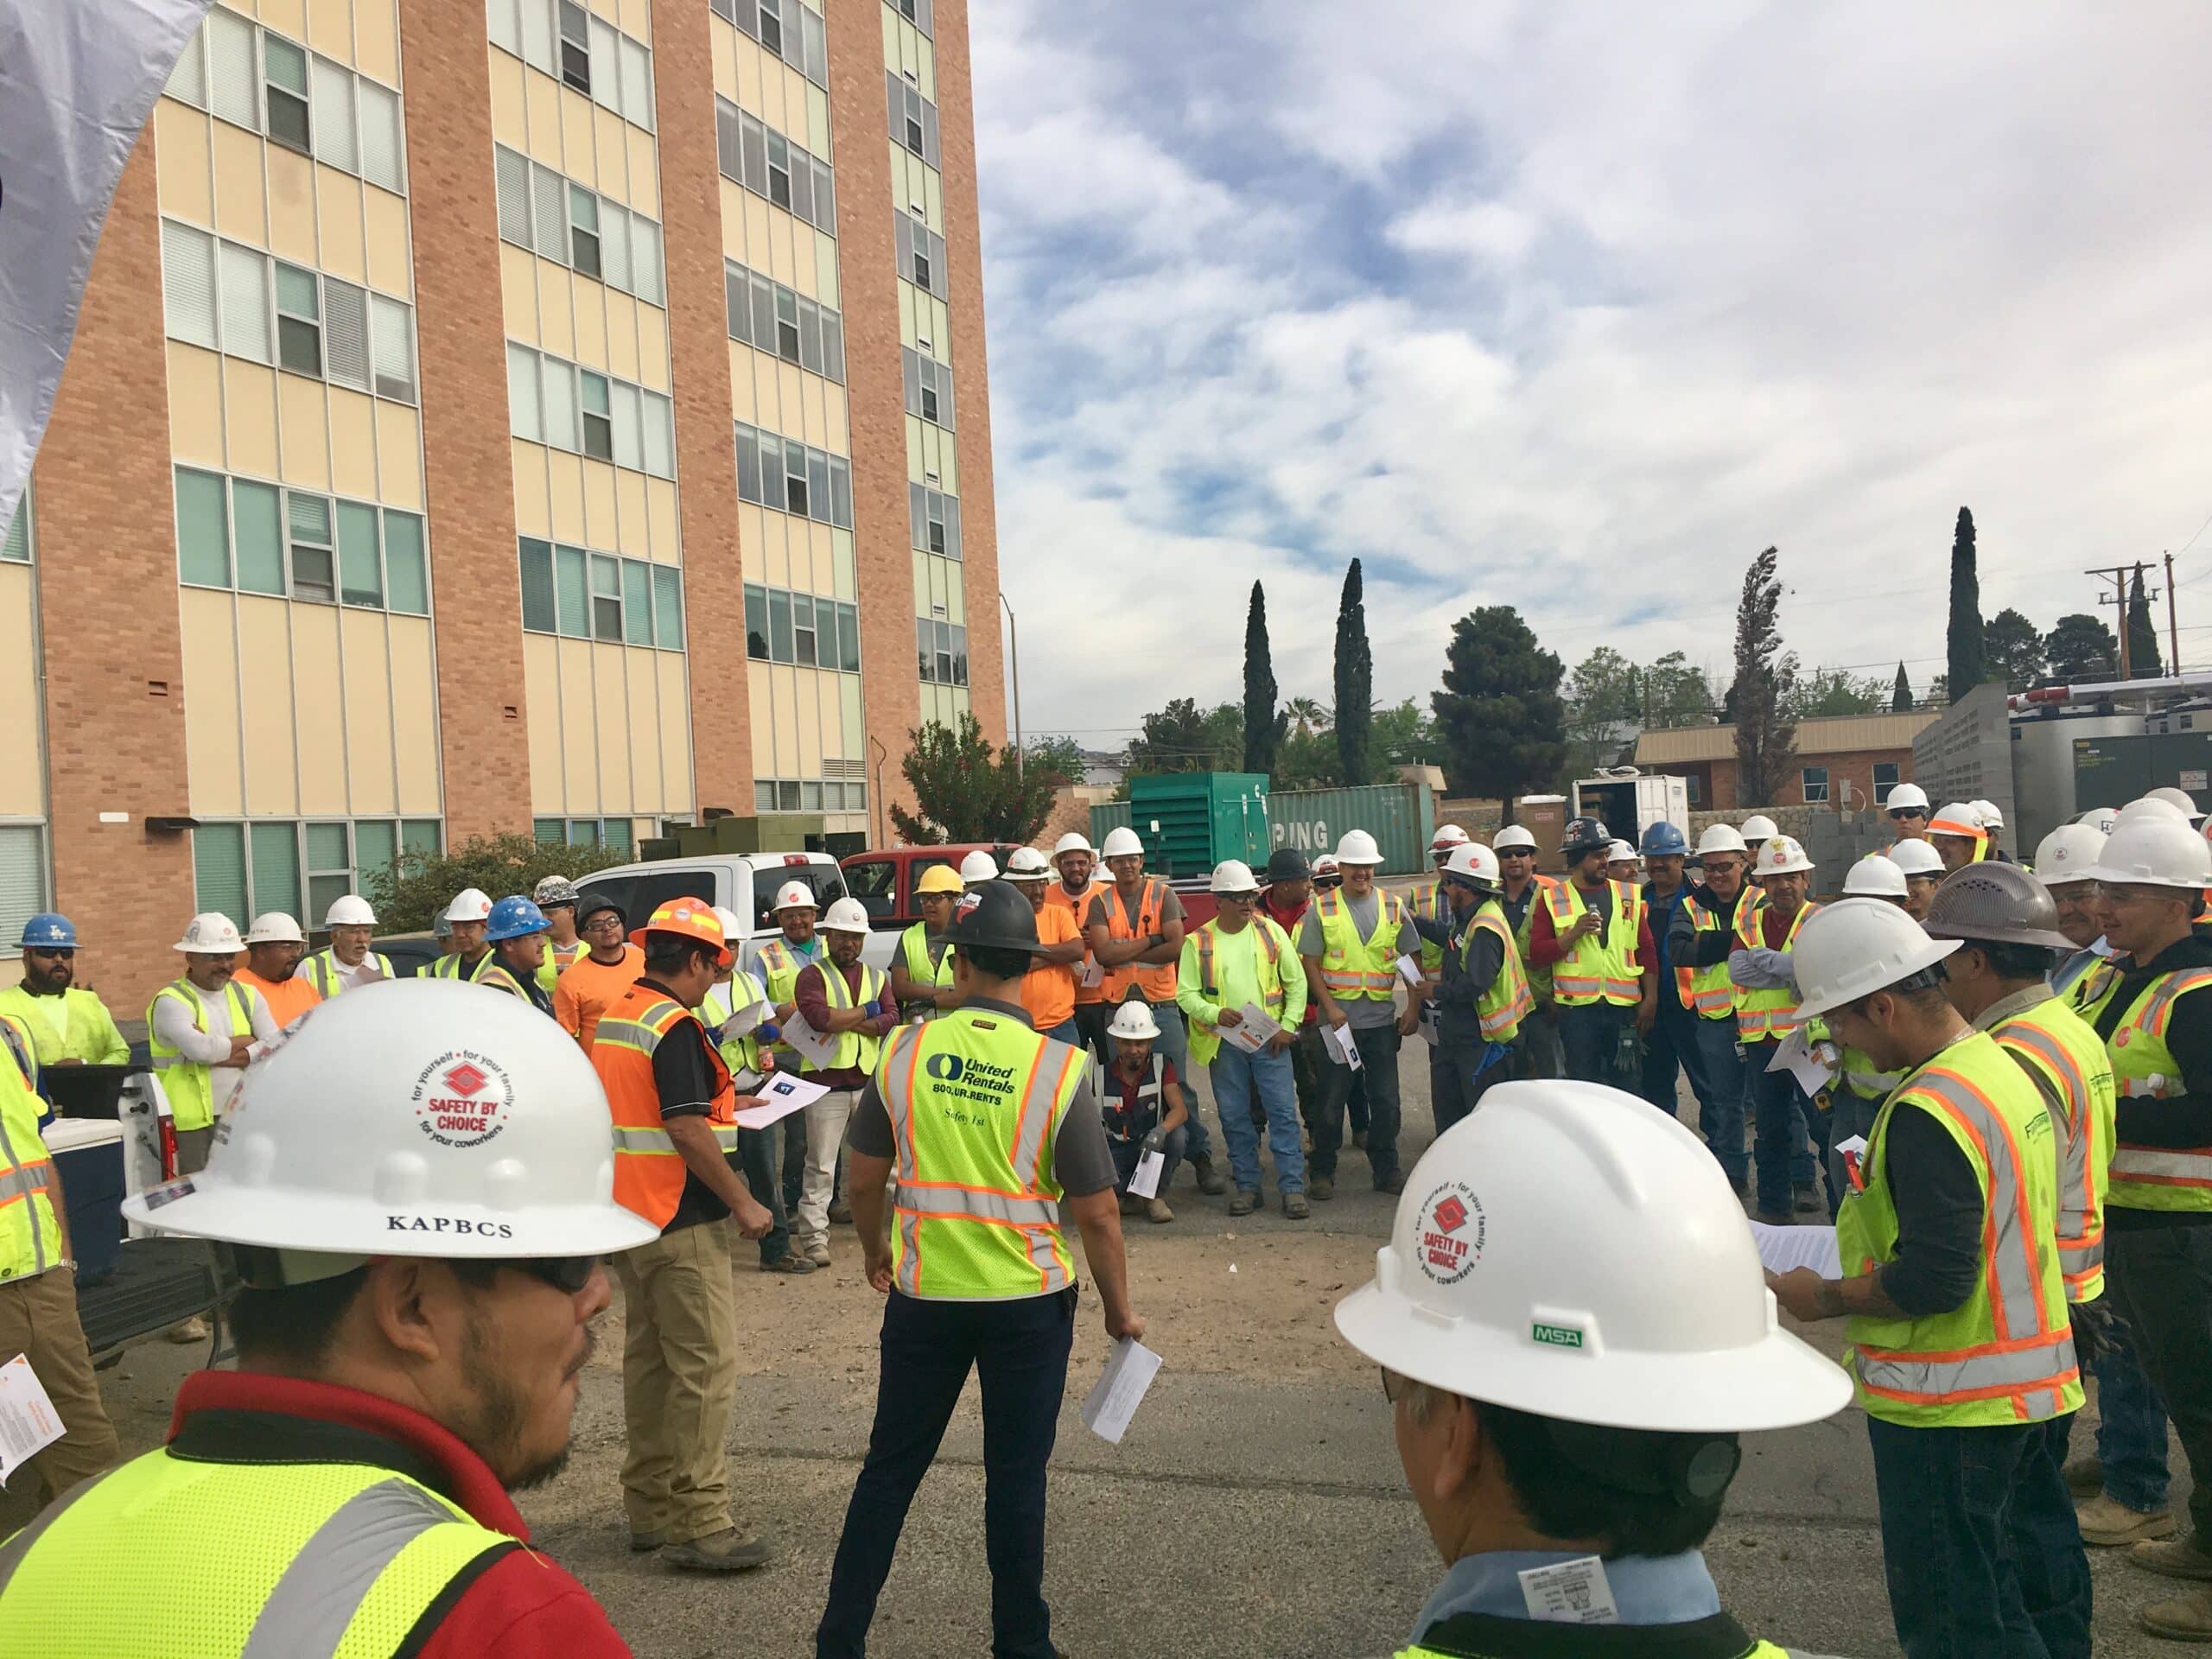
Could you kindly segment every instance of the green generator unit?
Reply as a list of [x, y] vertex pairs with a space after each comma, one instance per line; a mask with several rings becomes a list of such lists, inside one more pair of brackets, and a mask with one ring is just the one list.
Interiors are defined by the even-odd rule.
[[1268, 809], [1268, 779], [1263, 774], [1208, 772], [1141, 775], [1132, 779], [1128, 822], [1146, 847], [1148, 869], [1173, 879], [1207, 876], [1219, 861], [1235, 857], [1259, 869], [1265, 864], [1270, 848]]

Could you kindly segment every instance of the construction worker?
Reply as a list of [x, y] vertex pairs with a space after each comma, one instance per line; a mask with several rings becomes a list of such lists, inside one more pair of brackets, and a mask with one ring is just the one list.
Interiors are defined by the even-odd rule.
[[1448, 1572], [1421, 1610], [1400, 1659], [1609, 1655], [1676, 1659], [1788, 1659], [1782, 1648], [1752, 1640], [1724, 1610], [1700, 1551], [1742, 1459], [1738, 1433], [1785, 1428], [1833, 1415], [1850, 1397], [1843, 1373], [1774, 1321], [1756, 1255], [1732, 1198], [1689, 1131], [1611, 1090], [1573, 1083], [1510, 1082], [1491, 1090], [1482, 1109], [1441, 1137], [1419, 1163], [1373, 1280], [1338, 1303], [1333, 1317], [1340, 1336], [1380, 1367], [1404, 1476]]
[[1923, 837], [1897, 841], [1887, 851], [1886, 855], [1905, 877], [1906, 894], [1903, 908], [1916, 920], [1924, 920], [1938, 887], [1948, 871], [1941, 855], [1929, 840]]
[[484, 937], [497, 960], [492, 969], [478, 976], [477, 982], [521, 998], [550, 1018], [556, 1018], [552, 998], [544, 987], [543, 974], [550, 952], [548, 945], [549, 921], [540, 907], [531, 899], [515, 894], [496, 902], [488, 918]]
[[972, 889], [1000, 878], [998, 865], [991, 854], [978, 849], [963, 855], [960, 868], [960, 875], [965, 887]]
[[724, 1442], [734, 1396], [737, 1349], [728, 1219], [747, 1239], [765, 1236], [773, 1220], [725, 1156], [714, 1128], [753, 1100], [737, 1096], [731, 1074], [696, 1013], [732, 956], [712, 908], [695, 899], [662, 904], [632, 937], [642, 950], [643, 974], [601, 1017], [588, 1053], [612, 1111], [614, 1132], [613, 1196], [650, 1224], [658, 1235], [613, 1258], [625, 1300], [624, 1400], [628, 1443], [621, 1478], [632, 1552], [658, 1552], [664, 1565], [680, 1571], [734, 1572], [759, 1567], [769, 1557], [766, 1542], [732, 1519]]
[[[2205, 910], [2204, 888], [2212, 883], [2212, 848], [2184, 820], [2147, 814], [2115, 824], [2096, 866], [2111, 959], [2092, 969], [2076, 990], [2081, 1013], [2107, 1047], [2119, 1093], [2105, 1217], [2107, 1285], [2147, 1375], [2171, 1418], [2191, 1469], [2190, 1536], [2134, 1543], [2126, 1560], [2155, 1573], [2196, 1580], [2212, 1579], [2212, 942], [2194, 924]], [[2201, 1587], [2139, 1614], [2145, 1629], [2173, 1639], [2212, 1640], [2212, 1591]]]
[[1312, 862], [1313, 887], [1315, 893], [1340, 889], [1343, 883], [1341, 868], [1333, 853], [1321, 853]]
[[185, 957], [185, 976], [156, 993], [146, 1012], [151, 1059], [171, 1109], [179, 1175], [190, 1175], [205, 1166], [213, 1138], [215, 1120], [226, 1110], [254, 1043], [273, 1041], [281, 1032], [261, 995], [234, 980], [236, 957], [245, 948], [234, 924], [218, 912], [194, 916], [173, 949]]
[[1550, 971], [1567, 1075], [1580, 1081], [1606, 1084], [1634, 1092], [1640, 1068], [1635, 1054], [1637, 1035], [1649, 1029], [1656, 1016], [1656, 973], [1645, 970], [1657, 957], [1640, 889], [1631, 881], [1612, 880], [1605, 874], [1614, 839], [1603, 823], [1582, 817], [1567, 823], [1562, 849], [1570, 877], [1547, 887], [1542, 900], [1530, 913], [1529, 960]]
[[2001, 835], [2004, 826], [2002, 810], [1994, 802], [1978, 798], [1968, 803], [1969, 809], [1981, 826], [1986, 840], [1986, 857], [1990, 860], [2006, 862], [2013, 861], [2001, 850]]
[[1969, 803], [1956, 802], [1947, 804], [1929, 823], [1928, 838], [1940, 855], [1948, 873], [1986, 858], [1990, 838], [1978, 812]]
[[[22, 1354], [52, 1401], [63, 1435], [29, 1459], [29, 1491], [41, 1510], [78, 1484], [111, 1465], [119, 1452], [118, 1439], [104, 1408], [78, 1308], [74, 1265], [60, 1173], [41, 1138], [39, 1125], [43, 1103], [15, 1066], [0, 1060], [0, 1192], [7, 1195], [0, 1203], [0, 1348], [11, 1359]], [[30, 930], [57, 949], [74, 949], [73, 929], [64, 948], [42, 925], [60, 918], [39, 916]], [[9, 1608], [7, 1567], [0, 1556], [0, 1609]], [[18, 1627], [11, 1618], [6, 1626], [12, 1642]]]
[[1763, 814], [1756, 814], [1747, 817], [1740, 827], [1740, 832], [1748, 846], [1756, 849], [1761, 842], [1781, 834], [1775, 820]]
[[[1838, 1216], [1842, 1196], [1850, 1185], [1850, 1154], [1842, 1149], [1869, 1136], [1882, 1105], [1903, 1077], [1902, 1072], [1883, 1071], [1863, 1052], [1840, 1043], [1818, 1017], [1805, 1021], [1808, 1038], [1834, 1073], [1828, 1084], [1813, 1096], [1815, 1141], [1826, 1173], [1831, 1220]], [[1858, 860], [1843, 883], [1843, 896], [1871, 898], [1906, 909], [1909, 886], [1901, 870], [1888, 855], [1876, 852]]]
[[30, 1052], [36, 1065], [124, 1065], [129, 1061], [129, 1047], [101, 997], [75, 985], [78, 933], [67, 916], [48, 912], [35, 915], [25, 924], [19, 942], [22, 977], [18, 984], [0, 991], [0, 1016], [14, 1020], [28, 1036]]
[[914, 891], [922, 918], [904, 931], [889, 970], [891, 987], [903, 1018], [919, 1020], [932, 1018], [957, 1005], [951, 974], [950, 927], [954, 906], [964, 887], [950, 865], [932, 864], [916, 881]]
[[[1117, 1007], [1110, 1027], [1115, 1038], [1115, 1058], [1096, 1067], [1095, 1089], [1116, 1169], [1122, 1217], [1142, 1214], [1154, 1224], [1173, 1222], [1173, 1211], [1157, 1193], [1168, 1188], [1185, 1142], [1185, 1128], [1189, 1116], [1181, 1081], [1168, 1061], [1153, 1049], [1160, 1030], [1147, 1005], [1135, 1001]], [[1155, 1154], [1163, 1160], [1150, 1198], [1129, 1192], [1130, 1183], [1144, 1157]]]
[[537, 976], [549, 999], [556, 993], [559, 975], [588, 952], [589, 946], [582, 938], [577, 925], [578, 893], [572, 881], [557, 875], [544, 877], [535, 887], [531, 896], [548, 921], [546, 948]]
[[[814, 1649], [818, 1659], [859, 1659], [912, 1498], [927, 1472], [971, 1369], [981, 1370], [993, 1653], [1042, 1658], [1053, 1653], [1043, 1590], [1046, 1473], [1062, 1402], [1078, 1294], [1073, 1262], [1061, 1232], [1063, 1209], [1079, 1229], [1110, 1342], [1145, 1332], [1130, 1303], [1114, 1162], [1081, 1053], [1031, 1031], [1019, 1003], [1019, 983], [1038, 944], [1033, 907], [1009, 885], [987, 882], [954, 919], [956, 976], [962, 1005], [940, 1019], [897, 1030], [850, 1122], [851, 1193], [870, 1285], [887, 1296], [878, 1393], [868, 1452], [847, 1510]], [[886, 1189], [895, 1179], [894, 1224], [887, 1227]]]
[[308, 957], [298, 972], [313, 984], [320, 998], [327, 1001], [347, 990], [396, 976], [389, 958], [371, 950], [376, 922], [373, 908], [365, 898], [348, 893], [334, 900], [326, 912], [324, 928], [332, 939], [329, 946]]
[[[1101, 886], [1084, 922], [1091, 957], [1103, 972], [1103, 994], [1108, 1005], [1117, 1005], [1135, 995], [1148, 1004], [1161, 1033], [1155, 1045], [1182, 1075], [1189, 1076], [1190, 1058], [1185, 1019], [1177, 1001], [1177, 968], [1185, 937], [1184, 907], [1166, 881], [1146, 874], [1143, 846], [1132, 829], [1117, 825], [1107, 836], [1102, 852], [1112, 880]], [[1228, 1179], [1213, 1164], [1211, 1135], [1193, 1096], [1187, 1129], [1187, 1154], [1201, 1193], [1217, 1197], [1228, 1190]]]
[[1035, 1029], [1052, 1039], [1080, 1047], [1084, 1042], [1074, 1016], [1079, 976], [1090, 953], [1081, 928], [1071, 910], [1046, 903], [1047, 885], [1054, 880], [1052, 867], [1038, 849], [1021, 846], [1008, 854], [1004, 878], [1028, 897], [1036, 911], [1040, 948], [1022, 982], [1022, 1001]]
[[1105, 997], [1105, 975], [1089, 950], [1086, 922], [1091, 905], [1102, 884], [1095, 879], [1096, 853], [1083, 833], [1072, 830], [1058, 837], [1051, 861], [1059, 877], [1045, 889], [1046, 902], [1070, 912], [1085, 944], [1085, 956], [1077, 975], [1075, 1018], [1084, 1041], [1103, 1065], [1109, 1057], [1106, 1033], [1113, 1008]]
[[2060, 1206], [2056, 1133], [2037, 1085], [1992, 1035], [1972, 1029], [1944, 995], [1940, 965], [1959, 945], [1932, 939], [1897, 906], [1853, 897], [1821, 910], [1804, 924], [1793, 953], [1802, 1018], [1821, 1017], [1839, 1041], [1905, 1075], [1878, 1116], [1837, 1223], [1841, 1280], [1800, 1267], [1770, 1281], [1780, 1305], [1802, 1320], [1847, 1316], [1858, 1402], [1868, 1416], [1889, 1599], [1901, 1646], [1908, 1656], [2031, 1654], [2078, 1659], [2089, 1656], [2090, 1580], [2050, 1426], [2083, 1402], [2056, 1236]]
[[1746, 1102], [1753, 1120], [1758, 1216], [1770, 1224], [1787, 1224], [1795, 1207], [1810, 1214], [1827, 1208], [1819, 1193], [1820, 1169], [1808, 1136], [1818, 1137], [1817, 1111], [1789, 1069], [1770, 1069], [1779, 1045], [1801, 1022], [1792, 955], [1798, 932], [1820, 908], [1807, 899], [1813, 864], [1795, 838], [1776, 836], [1759, 844], [1752, 870], [1760, 891], [1738, 908], [1728, 969], [1735, 990], [1738, 1041], [1745, 1050]]
[[806, 1163], [793, 1229], [796, 1246], [818, 1267], [830, 1264], [827, 1229], [845, 1134], [861, 1090], [874, 1072], [882, 1040], [899, 1023], [885, 974], [862, 962], [863, 947], [872, 928], [866, 911], [855, 899], [842, 898], [833, 901], [819, 924], [826, 942], [824, 955], [798, 971], [791, 993], [797, 1014], [814, 1033], [834, 1045], [826, 1061], [802, 1055], [800, 1067], [807, 1080], [824, 1085], [830, 1091], [805, 1107]]
[[[1284, 845], [1272, 851], [1264, 871], [1265, 885], [1256, 915], [1273, 922], [1294, 941], [1314, 896], [1313, 874], [1302, 851]], [[1319, 1001], [1309, 990], [1291, 1055], [1300, 1118], [1305, 1129], [1300, 1143], [1310, 1148], [1311, 1133], [1321, 1113], [1326, 1059], [1321, 1043]]]
[[[795, 988], [798, 974], [807, 966], [823, 958], [824, 943], [816, 931], [819, 905], [812, 891], [804, 882], [791, 880], [778, 890], [772, 912], [780, 934], [757, 945], [748, 969], [760, 982], [774, 1013], [773, 1024], [763, 1033], [780, 1068], [800, 1070], [801, 1056], [776, 1040], [780, 1027], [796, 1011]], [[781, 1168], [781, 1191], [785, 1213], [796, 1217], [804, 1181], [806, 1137], [804, 1121], [787, 1126]]]
[[1930, 803], [1924, 789], [1912, 783], [1898, 783], [1890, 789], [1884, 805], [1892, 828], [1895, 842], [1900, 844], [1908, 840], [1923, 839], [1928, 832]]
[[[772, 1225], [758, 1242], [760, 1271], [803, 1276], [814, 1271], [816, 1263], [792, 1246], [789, 1211], [782, 1198], [783, 1147], [794, 1146], [803, 1171], [805, 1127], [803, 1115], [791, 1115], [758, 1129], [731, 1122], [715, 1123], [715, 1134], [727, 1155], [734, 1155], [750, 1193], [771, 1213]], [[763, 987], [753, 974], [733, 962], [718, 970], [715, 981], [696, 1012], [731, 1073], [737, 1093], [750, 1095], [779, 1067], [761, 1033], [774, 1029]], [[747, 931], [733, 912], [714, 906], [715, 917], [723, 928], [725, 939], [742, 937]]]
[[1677, 1112], [1677, 1073], [1688, 1077], [1694, 1096], [1701, 1102], [1705, 1096], [1694, 1009], [1680, 997], [1671, 951], [1674, 920], [1690, 894], [1686, 875], [1688, 846], [1681, 829], [1662, 819], [1647, 827], [1641, 836], [1641, 851], [1647, 876], [1640, 894], [1654, 944], [1653, 985], [1656, 1004], [1654, 1019], [1644, 1036], [1639, 1093], [1670, 1116]]
[[1401, 1117], [1398, 1055], [1402, 1040], [1417, 1028], [1420, 997], [1414, 989], [1402, 1014], [1395, 1009], [1393, 994], [1405, 975], [1400, 963], [1417, 963], [1420, 937], [1402, 900], [1375, 885], [1382, 857], [1370, 833], [1353, 829], [1340, 838], [1335, 855], [1344, 874], [1342, 889], [1321, 893], [1303, 920], [1296, 940], [1309, 992], [1320, 999], [1325, 1041], [1353, 1043], [1360, 1063], [1357, 1072], [1338, 1052], [1328, 1057], [1321, 1121], [1314, 1127], [1307, 1189], [1314, 1200], [1332, 1199], [1338, 1154], [1344, 1140], [1346, 1104], [1355, 1079], [1365, 1080], [1369, 1105], [1366, 1153], [1376, 1191], [1395, 1194], [1405, 1184], [1397, 1143]]
[[2090, 826], [2075, 823], [2059, 826], [2044, 838], [2035, 853], [2034, 873], [2052, 899], [2056, 914], [2056, 929], [2068, 938], [2070, 946], [2050, 974], [2053, 992], [2063, 997], [2103, 956], [2095, 947], [2103, 936], [2103, 922], [2098, 900], [2095, 868], [2104, 848], [2104, 835]]
[[[1292, 1220], [1311, 1216], [1292, 1053], [1308, 996], [1306, 982], [1288, 935], [1260, 912], [1260, 885], [1248, 865], [1233, 858], [1217, 864], [1209, 883], [1217, 914], [1184, 940], [1177, 978], [1179, 1005], [1190, 1022], [1189, 1052], [1194, 1064], [1206, 1065], [1227, 1147], [1235, 1191], [1228, 1208], [1232, 1217], [1249, 1215], [1264, 1203], [1253, 1108], [1263, 1111], [1283, 1214]], [[1255, 1008], [1282, 1028], [1255, 1050], [1244, 1046], [1234, 1034]]]
[[1512, 928], [1535, 1005], [1532, 1015], [1522, 1022], [1515, 1074], [1524, 1078], [1556, 1078], [1565, 1075], [1551, 971], [1531, 959], [1530, 944], [1535, 914], [1541, 908], [1533, 901], [1558, 880], [1535, 871], [1538, 849], [1532, 831], [1518, 824], [1503, 826], [1492, 839], [1492, 849], [1499, 860], [1501, 877], [1500, 906]]
[[624, 997], [645, 969], [643, 951], [626, 938], [626, 919], [622, 908], [610, 898], [597, 893], [582, 899], [578, 907], [579, 929], [588, 945], [587, 953], [569, 966], [556, 979], [554, 1000], [556, 1018], [588, 1054], [595, 1038], [597, 1025], [607, 1011]]
[[1624, 841], [1615, 838], [1606, 849], [1605, 875], [1609, 880], [1630, 883], [1637, 881], [1641, 873], [1641, 864], [1636, 848]]
[[[599, 1257], [651, 1240], [654, 1229], [607, 1197], [612, 1158], [603, 1095], [572, 1043], [510, 999], [448, 985], [409, 981], [372, 997], [341, 997], [253, 1070], [251, 1128], [229, 1136], [199, 1176], [124, 1200], [130, 1219], [170, 1232], [228, 1243], [244, 1285], [229, 1308], [238, 1368], [194, 1372], [181, 1384], [163, 1446], [76, 1490], [47, 1527], [18, 1534], [0, 1561], [0, 1623], [10, 1651], [47, 1655], [417, 1654], [427, 1659], [524, 1653], [620, 1659], [630, 1652], [584, 1586], [537, 1549], [508, 1492], [546, 1481], [566, 1460], [580, 1382], [609, 1293]], [[89, 1586], [89, 1560], [130, 1564], [130, 1574]]]
[[261, 995], [279, 1028], [286, 1027], [321, 1000], [311, 979], [296, 972], [306, 954], [307, 939], [296, 918], [282, 912], [268, 912], [255, 918], [245, 940], [247, 949], [247, 963], [235, 971], [238, 982]]
[[443, 914], [450, 931], [452, 950], [432, 963], [429, 970], [430, 976], [476, 982], [493, 969], [496, 959], [484, 937], [493, 905], [488, 895], [480, 889], [467, 887], [456, 895]]
[[1700, 1105], [1700, 1132], [1733, 1188], [1741, 1192], [1746, 1187], [1750, 1166], [1745, 1141], [1748, 1096], [1745, 1052], [1738, 1039], [1735, 987], [1728, 969], [1738, 915], [1756, 900], [1747, 881], [1748, 851], [1739, 830], [1719, 822], [1702, 831], [1697, 846], [1703, 882], [1689, 889], [1669, 923], [1669, 952], [1675, 1001], [1696, 1017], [1691, 1039], [1700, 1064], [1689, 1076]]
[[[1433, 993], [1441, 978], [1445, 949], [1440, 940], [1450, 931], [1451, 905], [1443, 890], [1442, 872], [1454, 851], [1471, 839], [1460, 825], [1447, 823], [1438, 826], [1430, 843], [1429, 856], [1433, 874], [1415, 887], [1406, 904], [1421, 937], [1418, 957], [1423, 980], [1418, 1029], [1427, 1047], [1432, 1103], [1452, 1087], [1438, 1052]], [[1424, 920], [1429, 925], [1426, 929], [1418, 925]]]
[[1443, 949], [1440, 977], [1431, 993], [1441, 1068], [1433, 1068], [1432, 1109], [1438, 1137], [1470, 1113], [1492, 1085], [1510, 1076], [1512, 1045], [1534, 1006], [1510, 927], [1497, 901], [1501, 874], [1494, 850], [1470, 842], [1455, 848], [1440, 876], [1452, 920], [1440, 930], [1422, 916], [1414, 922], [1425, 942], [1436, 941]]
[[[1363, 1151], [1367, 1147], [1368, 1105], [1364, 1076], [1355, 1075], [1344, 1108], [1350, 1145]], [[1318, 854], [1312, 864], [1312, 893], [1315, 896], [1325, 892], [1341, 891], [1344, 878], [1341, 868], [1333, 853]], [[1317, 1043], [1320, 1028], [1319, 998], [1309, 987], [1308, 1015], [1315, 1023]], [[1306, 1149], [1311, 1154], [1313, 1123], [1319, 1121], [1318, 1110], [1307, 1117]], [[1317, 1077], [1325, 1081], [1325, 1073], [1317, 1073]]]

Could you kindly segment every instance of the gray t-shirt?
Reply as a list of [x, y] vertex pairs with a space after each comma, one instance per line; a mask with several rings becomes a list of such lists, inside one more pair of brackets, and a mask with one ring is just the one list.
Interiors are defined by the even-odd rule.
[[[1077, 1088], [1056, 1130], [1053, 1143], [1053, 1173], [1065, 1196], [1080, 1198], [1116, 1185], [1117, 1173], [1086, 1065]], [[894, 1132], [875, 1077], [865, 1085], [848, 1126], [847, 1142], [855, 1150], [872, 1157], [893, 1159], [897, 1155]], [[980, 998], [963, 1006], [1030, 1027], [1027, 1012], [1014, 1005]]]
[[[1350, 1027], [1356, 1029], [1375, 1028], [1393, 1024], [1398, 1017], [1393, 999], [1358, 997], [1340, 1001]], [[1379, 922], [1382, 894], [1378, 888], [1362, 897], [1338, 891], [1357, 932], [1363, 938], [1370, 937]], [[1309, 907], [1300, 925], [1296, 947], [1301, 957], [1324, 957], [1326, 949], [1318, 902]], [[1421, 940], [1408, 912], [1401, 912], [1407, 918], [1401, 922], [1396, 948], [1399, 954], [1418, 956]]]

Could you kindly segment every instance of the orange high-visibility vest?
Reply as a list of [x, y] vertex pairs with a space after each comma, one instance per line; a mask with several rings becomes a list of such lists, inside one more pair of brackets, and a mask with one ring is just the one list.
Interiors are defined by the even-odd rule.
[[[590, 1059], [608, 1096], [615, 1140], [614, 1194], [616, 1200], [662, 1228], [674, 1217], [683, 1192], [687, 1168], [664, 1125], [652, 1061], [658, 1045], [684, 1023], [700, 1024], [695, 1014], [663, 991], [642, 983], [632, 986], [600, 1019]], [[701, 1026], [701, 1034], [715, 1086], [709, 1118], [727, 1122], [734, 1109], [734, 1086], [728, 1067]]]
[[[1169, 891], [1166, 883], [1148, 876], [1145, 877], [1134, 918], [1123, 904], [1117, 886], [1109, 883], [1100, 892], [1110, 940], [1122, 941], [1147, 938], [1162, 931], [1161, 916]], [[1119, 1003], [1123, 998], [1129, 985], [1136, 984], [1147, 1002], [1173, 1002], [1177, 990], [1177, 965], [1172, 962], [1160, 964], [1132, 963], [1107, 971], [1103, 989], [1104, 1001]]]

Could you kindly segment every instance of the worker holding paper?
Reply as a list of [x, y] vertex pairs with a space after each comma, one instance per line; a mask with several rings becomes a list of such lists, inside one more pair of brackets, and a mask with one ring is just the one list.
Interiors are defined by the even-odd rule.
[[[1133, 1001], [1117, 1006], [1109, 1027], [1116, 1058], [1100, 1070], [1101, 1111], [1122, 1193], [1121, 1212], [1124, 1217], [1142, 1213], [1155, 1224], [1173, 1222], [1174, 1213], [1160, 1194], [1169, 1186], [1186, 1146], [1187, 1110], [1184, 1089], [1172, 1061], [1154, 1047], [1160, 1031], [1147, 1004]], [[1148, 1181], [1140, 1179], [1148, 1160], [1154, 1160]]]
[[1422, 913], [1414, 915], [1416, 931], [1441, 949], [1440, 977], [1431, 994], [1437, 1010], [1438, 1064], [1432, 1069], [1433, 1110], [1439, 1136], [1469, 1114], [1491, 1086], [1510, 1075], [1512, 1047], [1534, 1005], [1510, 925], [1499, 904], [1500, 868], [1493, 849], [1469, 842], [1453, 849], [1440, 876], [1450, 919], [1441, 926]]

